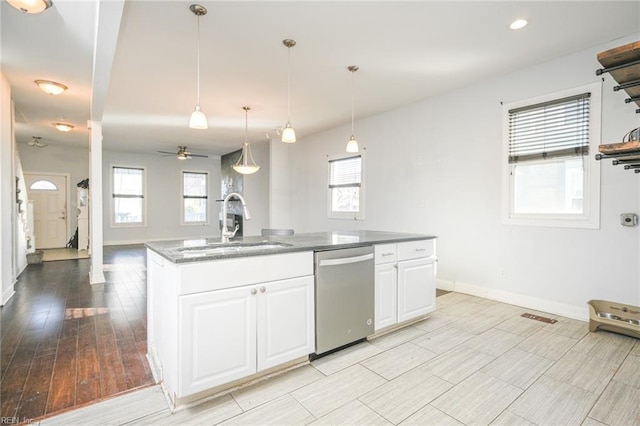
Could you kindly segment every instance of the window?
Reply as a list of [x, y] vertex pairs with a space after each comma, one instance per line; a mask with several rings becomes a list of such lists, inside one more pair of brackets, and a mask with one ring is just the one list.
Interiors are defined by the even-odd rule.
[[58, 189], [55, 184], [50, 181], [46, 180], [38, 180], [34, 182], [33, 182], [30, 187], [29, 189], [34, 190], [53, 191], [57, 191]]
[[363, 159], [362, 155], [350, 155], [330, 158], [328, 164], [328, 194], [329, 218], [344, 218], [361, 220], [364, 219], [364, 208]]
[[113, 209], [113, 214], [112, 219], [114, 225], [143, 225], [145, 222], [145, 211], [144, 194], [145, 184], [144, 180], [145, 170], [141, 168], [117, 167], [112, 167]]
[[511, 224], [569, 227], [599, 228], [599, 165], [590, 153], [596, 152], [600, 131], [600, 85], [591, 85], [549, 96], [504, 106], [506, 159], [505, 164], [503, 222]]
[[208, 174], [205, 172], [182, 172], [182, 177], [183, 217], [183, 223], [208, 223]]

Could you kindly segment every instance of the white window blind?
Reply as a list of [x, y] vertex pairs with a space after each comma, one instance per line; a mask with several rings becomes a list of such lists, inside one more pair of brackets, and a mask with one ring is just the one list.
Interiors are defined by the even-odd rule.
[[577, 95], [508, 110], [508, 137], [509, 163], [513, 163], [574, 155], [585, 155], [589, 152], [590, 92]]
[[333, 189], [334, 188], [359, 187], [361, 186], [361, 155], [333, 160], [329, 161], [330, 165], [329, 174], [329, 188]]
[[116, 167], [112, 167], [113, 187], [113, 224], [144, 224], [144, 169], [140, 168]]

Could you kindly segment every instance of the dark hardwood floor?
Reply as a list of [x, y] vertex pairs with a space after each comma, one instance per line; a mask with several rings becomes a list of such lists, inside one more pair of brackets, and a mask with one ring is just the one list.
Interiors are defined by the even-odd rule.
[[16, 293], [1, 310], [0, 415], [4, 418], [33, 419], [66, 410], [154, 383], [146, 357], [146, 260], [144, 246], [104, 247], [104, 257], [106, 284], [89, 285], [89, 259], [69, 260], [29, 265], [20, 276], [15, 287]]

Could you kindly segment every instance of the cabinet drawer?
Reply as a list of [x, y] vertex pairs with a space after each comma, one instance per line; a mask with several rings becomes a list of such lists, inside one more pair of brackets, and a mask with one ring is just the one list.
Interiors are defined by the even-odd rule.
[[401, 243], [398, 244], [398, 260], [400, 261], [433, 256], [435, 255], [435, 242], [434, 238], [429, 240], [424, 240]]
[[394, 262], [397, 260], [397, 244], [393, 243], [394, 244], [383, 244], [374, 246], [375, 260], [375, 264], [378, 264]]

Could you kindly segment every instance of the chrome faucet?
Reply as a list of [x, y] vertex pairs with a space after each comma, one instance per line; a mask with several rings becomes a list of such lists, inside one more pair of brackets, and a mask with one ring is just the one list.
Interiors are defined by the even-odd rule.
[[239, 229], [239, 225], [236, 224], [234, 231], [229, 231], [227, 227], [227, 204], [231, 197], [235, 197], [239, 198], [242, 204], [243, 210], [243, 215], [245, 220], [251, 220], [251, 215], [246, 203], [245, 199], [238, 193], [233, 192], [228, 194], [223, 200], [222, 211], [223, 218], [222, 221], [221, 242], [225, 243], [229, 242], [229, 239], [234, 237], [236, 233]]

